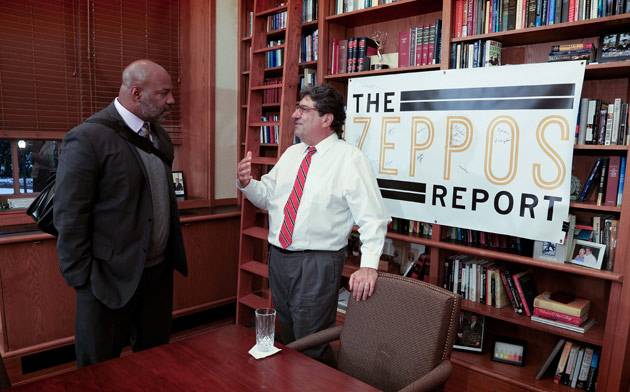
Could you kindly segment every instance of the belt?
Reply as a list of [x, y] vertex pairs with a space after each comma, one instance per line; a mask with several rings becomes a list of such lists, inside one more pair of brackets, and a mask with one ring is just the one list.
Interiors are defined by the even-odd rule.
[[274, 246], [276, 245], [271, 245], [274, 249], [280, 253], [285, 254], [302, 254], [310, 252], [313, 252], [313, 250], [290, 250], [284, 249], [280, 247]]

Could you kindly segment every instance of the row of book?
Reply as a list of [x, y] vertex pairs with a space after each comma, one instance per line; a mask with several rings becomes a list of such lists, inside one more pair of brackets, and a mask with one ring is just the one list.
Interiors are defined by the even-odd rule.
[[280, 102], [281, 86], [281, 80], [267, 80], [262, 83], [267, 86], [273, 86], [278, 85], [278, 87], [268, 88], [264, 90], [263, 97], [263, 104], [274, 104]]
[[[285, 48], [282, 47], [266, 52], [266, 60], [265, 67], [267, 68], [278, 67], [283, 65], [284, 55], [284, 49]], [[284, 39], [277, 40], [270, 40], [267, 45], [269, 47], [273, 47], [285, 44], [284, 43]]]
[[[260, 143], [269, 144], [277, 144], [279, 136], [279, 125], [266, 125], [260, 127]], [[279, 115], [273, 115], [271, 116], [262, 116], [261, 119], [264, 122], [279, 122]]]
[[282, 11], [269, 16], [268, 15], [267, 22], [267, 32], [271, 32], [277, 30], [286, 28], [287, 11]]
[[626, 0], [523, 0], [455, 0], [454, 30], [456, 38], [541, 26], [591, 19], [630, 12], [630, 1]]
[[318, 31], [317, 29], [310, 34], [306, 35], [302, 35], [301, 40], [299, 57], [299, 61], [301, 62], [316, 61], [318, 58]]
[[579, 115], [579, 125], [577, 131], [577, 144], [614, 145], [626, 145], [630, 144], [630, 135], [628, 131], [629, 104], [620, 98], [615, 98], [610, 104], [600, 99], [582, 98], [580, 102]]
[[303, 0], [302, 8], [302, 23], [314, 21], [318, 19], [318, 0]]
[[569, 61], [575, 61], [584, 60], [587, 64], [595, 60], [596, 48], [592, 43], [579, 43], [577, 44], [553, 45], [548, 56], [548, 62]]
[[434, 64], [439, 64], [441, 55], [441, 45], [442, 23], [441, 19], [437, 19], [434, 23], [419, 25], [408, 30], [399, 32], [398, 59], [398, 67], [416, 66]]
[[550, 354], [542, 364], [535, 378], [538, 380], [542, 378], [545, 372], [549, 369], [554, 369], [554, 383], [566, 385], [573, 388], [588, 391], [595, 391], [596, 389], [600, 358], [601, 352], [594, 347], [562, 338], [561, 338], [554, 347]]
[[305, 68], [301, 77], [300, 75], [300, 89], [304, 88], [304, 87], [317, 85], [317, 73], [316, 69], [306, 68]]
[[521, 253], [530, 254], [532, 244], [530, 240], [508, 235], [487, 232], [454, 227], [446, 227], [446, 239], [460, 242], [470, 246], [489, 248], [493, 248], [497, 250], [507, 251], [513, 253]]
[[[625, 180], [626, 164], [626, 157], [621, 157], [616, 155], [612, 155], [608, 158], [598, 158], [595, 162], [587, 180], [583, 187], [579, 197], [577, 201], [582, 202], [591, 200], [596, 202], [597, 205], [615, 206], [620, 207], [622, 203]], [[594, 189], [598, 189], [595, 197]]]
[[388, 229], [395, 232], [400, 233], [411, 235], [419, 235], [429, 237], [432, 235], [432, 226], [430, 223], [426, 222], [417, 221], [400, 218], [392, 217], [392, 221], [388, 224]]
[[368, 71], [370, 68], [370, 56], [377, 55], [377, 44], [373, 39], [366, 37], [353, 37], [346, 40], [333, 39], [331, 61], [332, 59], [331, 70], [331, 74], [350, 73]]
[[475, 68], [480, 67], [501, 66], [501, 57], [502, 43], [495, 40], [475, 40], [474, 42], [466, 43], [451, 43], [450, 63], [449, 66], [452, 69]]
[[335, 14], [339, 14], [368, 8], [384, 4], [389, 4], [400, 0], [335, 0]]

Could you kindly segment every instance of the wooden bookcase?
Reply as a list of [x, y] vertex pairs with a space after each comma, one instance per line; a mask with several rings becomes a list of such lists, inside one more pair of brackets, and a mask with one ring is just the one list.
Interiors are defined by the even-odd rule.
[[[389, 232], [388, 237], [398, 241], [419, 243], [427, 246], [431, 259], [430, 282], [443, 285], [443, 261], [452, 254], [465, 254], [503, 262], [510, 267], [533, 269], [537, 290], [562, 290], [575, 293], [592, 301], [591, 315], [599, 322], [584, 335], [530, 321], [528, 317], [515, 314], [511, 308], [498, 309], [463, 300], [463, 309], [486, 315], [486, 347], [491, 346], [493, 336], [498, 335], [522, 339], [528, 342], [526, 364], [520, 367], [491, 361], [487, 351], [483, 354], [452, 352], [453, 375], [445, 388], [450, 390], [572, 391], [570, 387], [554, 384], [549, 372], [539, 381], [534, 380], [537, 369], [561, 336], [592, 345], [601, 350], [598, 391], [627, 390], [630, 376], [630, 286], [624, 278], [630, 271], [627, 260], [630, 256], [630, 247], [625, 239], [630, 237], [630, 202], [626, 201], [621, 207], [596, 206], [592, 203], [571, 203], [571, 213], [576, 215], [578, 223], [587, 224], [594, 215], [611, 215], [620, 220], [615, 266], [612, 272], [588, 269], [568, 264], [558, 264], [484, 248], [477, 248], [446, 240], [446, 228], [434, 225], [430, 239]], [[471, 42], [478, 39], [495, 39], [503, 43], [502, 64], [520, 64], [546, 62], [551, 44], [597, 42], [602, 33], [619, 30], [630, 25], [630, 13], [582, 21], [458, 38], [454, 38], [455, 0], [405, 0], [338, 15], [334, 14], [335, 0], [319, 0], [319, 17], [316, 23], [319, 33], [318, 82], [328, 82], [346, 94], [348, 78], [404, 72], [420, 72], [448, 68], [450, 43]], [[398, 33], [419, 24], [433, 23], [437, 17], [442, 19], [442, 64], [410, 67], [350, 74], [330, 75], [332, 38], [345, 39], [358, 36], [370, 36], [375, 30], [388, 33], [384, 53], [398, 52]], [[619, 97], [626, 102], [630, 100], [630, 62], [587, 65], [582, 97], [600, 98], [608, 102]], [[242, 156], [249, 146], [246, 140], [247, 85], [251, 77], [248, 56], [251, 39], [247, 32], [249, 13], [253, 8], [253, 0], [241, 0], [240, 5], [239, 92], [241, 108], [239, 131]], [[615, 155], [628, 157], [628, 146], [576, 146], [574, 153], [574, 174], [584, 182], [595, 158]], [[243, 208], [243, 220], [264, 222], [266, 216], [258, 210], [247, 216]], [[266, 276], [266, 267], [262, 263], [251, 269], [253, 275]], [[267, 231], [261, 228], [255, 234], [264, 241]], [[343, 275], [348, 275], [352, 269], [347, 267]], [[264, 252], [264, 245], [259, 245], [258, 252]], [[246, 248], [241, 241], [241, 253]]]

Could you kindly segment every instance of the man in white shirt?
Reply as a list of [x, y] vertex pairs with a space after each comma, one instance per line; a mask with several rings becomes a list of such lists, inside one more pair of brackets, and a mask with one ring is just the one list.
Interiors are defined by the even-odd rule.
[[[328, 84], [304, 88], [300, 93], [301, 100], [293, 114], [296, 135], [303, 142], [288, 148], [270, 172], [257, 181], [251, 177], [251, 152], [239, 163], [237, 186], [255, 206], [269, 211], [269, 283], [285, 344], [318, 331], [335, 326], [336, 307], [348, 236], [355, 223], [359, 228], [362, 255], [360, 269], [351, 275], [349, 286], [355, 300], [366, 300], [374, 291], [378, 265], [390, 216], [386, 212], [370, 163], [364, 154], [355, 147], [339, 139], [345, 116], [343, 96]], [[323, 362], [334, 365], [331, 347], [327, 345], [305, 353]]]

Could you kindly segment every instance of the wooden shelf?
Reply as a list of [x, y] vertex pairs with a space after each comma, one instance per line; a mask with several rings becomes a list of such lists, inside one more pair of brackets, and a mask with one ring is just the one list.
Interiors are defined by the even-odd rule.
[[257, 238], [263, 240], [267, 240], [268, 236], [268, 229], [263, 228], [259, 227], [250, 227], [250, 228], [242, 230], [242, 234], [251, 237]]
[[434, 0], [401, 0], [397, 2], [372, 7], [361, 10], [353, 11], [337, 15], [332, 15], [325, 18], [327, 22], [341, 25], [347, 27], [351, 27], [362, 26], [389, 21], [402, 18], [402, 17], [440, 11], [442, 7], [442, 2]]
[[270, 16], [278, 13], [281, 12], [287, 11], [287, 4], [283, 5], [264, 10], [254, 14], [255, 17], [259, 17]]
[[515, 324], [565, 337], [571, 339], [580, 341], [602, 347], [604, 338], [604, 331], [605, 329], [600, 320], [587, 331], [583, 334], [537, 322], [531, 321], [530, 317], [518, 314], [509, 306], [499, 309], [488, 305], [466, 300], [462, 300], [462, 309], [476, 313], [488, 316]]
[[302, 62], [298, 63], [299, 67], [303, 68], [311, 66], [317, 66], [317, 60], [313, 60], [315, 61]]
[[[535, 380], [535, 376], [538, 370], [540, 364], [536, 363], [526, 362], [524, 367], [520, 367], [508, 364], [492, 361], [487, 354], [481, 354], [453, 351], [451, 358], [453, 364], [504, 382], [525, 390], [538, 392], [544, 391], [574, 392], [578, 390], [562, 385], [553, 383], [553, 377], [547, 373], [547, 376], [540, 380]], [[547, 371], [552, 373], [552, 370]]]
[[303, 30], [311, 28], [317, 28], [318, 26], [318, 20], [312, 20], [314, 21], [306, 22], [302, 23], [302, 28]]
[[242, 37], [241, 40], [242, 42], [246, 42], [251, 41], [252, 37], [250, 36], [245, 36], [247, 37]]
[[605, 153], [606, 152], [617, 151], [628, 152], [628, 145], [582, 145], [578, 144], [574, 146], [574, 150], [583, 151], [596, 151]]
[[277, 45], [269, 47], [265, 47], [258, 49], [252, 51], [253, 54], [258, 54], [273, 51], [273, 50], [284, 49], [286, 45], [282, 44], [281, 45]]
[[501, 41], [504, 47], [525, 45], [555, 41], [560, 41], [581, 38], [586, 36], [595, 37], [600, 35], [608, 31], [618, 28], [622, 29], [627, 27], [630, 22], [630, 13], [617, 15], [594, 19], [529, 28], [481, 35], [477, 35], [461, 38], [452, 38], [450, 43], [467, 42], [482, 39], [491, 39]]
[[252, 260], [241, 265], [241, 269], [262, 277], [268, 278], [268, 265], [254, 260]]
[[386, 237], [402, 241], [419, 243], [430, 247], [458, 252], [460, 253], [498, 260], [552, 270], [565, 272], [576, 275], [588, 276], [589, 277], [617, 282], [623, 282], [623, 274], [613, 272], [598, 270], [567, 264], [540, 260], [525, 256], [503, 252], [485, 248], [479, 248], [451, 242], [430, 240], [423, 238], [410, 236], [397, 233], [388, 232]]
[[412, 72], [419, 71], [423, 71], [440, 70], [440, 64], [430, 64], [432, 65], [427, 65], [406, 67], [394, 68], [379, 70], [374, 70], [359, 72], [339, 74], [330, 75], [326, 75], [323, 79], [330, 80], [341, 80], [358, 77], [374, 76], [379, 75], [402, 73]]
[[278, 121], [274, 122], [270, 121], [268, 122], [260, 121], [262, 122], [257, 122], [251, 123], [247, 126], [251, 127], [270, 126], [279, 126], [280, 124]]
[[250, 294], [239, 298], [238, 302], [249, 307], [249, 308], [254, 309], [265, 308], [269, 306], [269, 301], [264, 298], [254, 294]]
[[[630, 61], [618, 61], [620, 62], [603, 63], [591, 64], [587, 65], [586, 69], [585, 78], [588, 79], [602, 79], [623, 78], [627, 78], [630, 73]], [[626, 147], [627, 150], [627, 146], [617, 146], [620, 147]]]
[[621, 207], [613, 206], [607, 206], [603, 205], [599, 206], [594, 202], [570, 202], [570, 208], [585, 210], [597, 211], [610, 212], [619, 214], [621, 211]]

